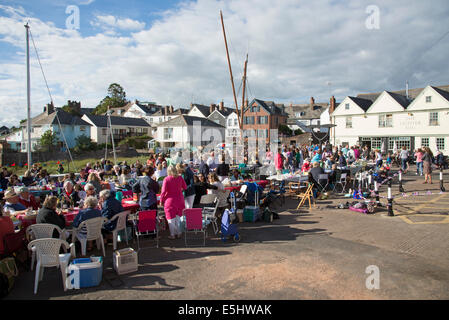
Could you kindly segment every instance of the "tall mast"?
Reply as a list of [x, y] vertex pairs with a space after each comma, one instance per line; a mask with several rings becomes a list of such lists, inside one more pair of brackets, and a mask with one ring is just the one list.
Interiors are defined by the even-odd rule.
[[[223, 19], [222, 11], [220, 9], [220, 13], [222, 26], [224, 38], [226, 50], [228, 63], [230, 74], [231, 81], [233, 92], [234, 99], [236, 107], [239, 125], [240, 129], [242, 129], [242, 125], [243, 121], [240, 120], [240, 113], [237, 101], [235, 90], [231, 65], [228, 49], [227, 41], [226, 36], [224, 24]], [[243, 119], [243, 114], [242, 117]]]
[[28, 168], [29, 170], [32, 164], [31, 143], [31, 117], [30, 115], [31, 111], [30, 84], [30, 66], [29, 45], [29, 27], [28, 22], [25, 26], [26, 30], [26, 34], [27, 54], [27, 138], [28, 140], [27, 153]]
[[244, 65], [244, 70], [243, 79], [243, 86], [242, 103], [242, 115], [240, 127], [241, 129], [243, 126], [243, 115], [245, 106], [245, 102], [246, 84], [246, 78], [248, 59], [248, 52], [246, 58]]

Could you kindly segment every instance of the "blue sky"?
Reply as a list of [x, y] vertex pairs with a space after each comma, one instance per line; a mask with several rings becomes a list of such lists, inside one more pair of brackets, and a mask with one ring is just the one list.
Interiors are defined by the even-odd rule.
[[[69, 100], [81, 101], [83, 107], [95, 107], [104, 97], [110, 83], [117, 82], [124, 87], [128, 98], [187, 108], [193, 102], [208, 105], [223, 100], [226, 106], [234, 106], [219, 14], [223, 10], [236, 90], [240, 87], [244, 58], [249, 53], [248, 75], [249, 97], [275, 101], [281, 103], [307, 103], [312, 95], [317, 102], [327, 102], [332, 94], [340, 101], [347, 96], [362, 93], [404, 89], [407, 79], [411, 88], [449, 84], [449, 65], [446, 60], [449, 49], [449, 36], [440, 38], [449, 31], [449, 2], [445, 0], [433, 0], [431, 6], [428, 2], [417, 0], [349, 0], [345, 1], [325, 0], [306, 1], [290, 0], [198, 0], [194, 1], [152, 0], [109, 1], [93, 0], [0, 0], [0, 125], [13, 126], [26, 117], [25, 21], [29, 19], [33, 33], [56, 106], [61, 106]], [[32, 115], [39, 115], [49, 98], [33, 51], [31, 55]], [[80, 29], [74, 32], [66, 29], [66, 8], [70, 5], [77, 5], [80, 11]], [[367, 21], [372, 16], [368, 9], [371, 5], [378, 9], [378, 28], [367, 28]]]

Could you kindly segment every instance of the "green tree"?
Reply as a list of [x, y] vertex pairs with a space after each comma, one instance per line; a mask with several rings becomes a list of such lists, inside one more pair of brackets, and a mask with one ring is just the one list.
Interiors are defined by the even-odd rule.
[[63, 110], [68, 113], [75, 116], [82, 117], [82, 114], [81, 113], [74, 109], [70, 106], [66, 104], [67, 105], [62, 106], [62, 110]]
[[111, 83], [108, 88], [108, 94], [100, 103], [93, 112], [93, 114], [102, 114], [106, 112], [108, 107], [113, 108], [117, 108], [122, 107], [128, 103], [126, 99], [126, 93], [121, 85], [115, 83]]
[[76, 144], [75, 147], [75, 151], [79, 152], [80, 151], [87, 151], [94, 150], [97, 148], [97, 144], [91, 140], [91, 138], [83, 134], [74, 139]]
[[39, 141], [39, 148], [43, 150], [44, 151], [52, 151], [56, 145], [57, 141], [57, 137], [56, 136], [51, 130], [47, 130], [47, 131], [43, 133]]
[[280, 124], [278, 129], [280, 134], [281, 132], [282, 134], [291, 136], [292, 135], [292, 131], [287, 125], [281, 124]]

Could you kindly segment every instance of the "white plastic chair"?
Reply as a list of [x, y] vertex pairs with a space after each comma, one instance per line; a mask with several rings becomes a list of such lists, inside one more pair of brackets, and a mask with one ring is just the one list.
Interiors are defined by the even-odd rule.
[[104, 217], [99, 217], [95, 218], [92, 218], [84, 221], [74, 230], [72, 238], [72, 244], [74, 244], [78, 238], [81, 244], [82, 255], [85, 256], [86, 252], [87, 241], [96, 240], [97, 248], [100, 251], [100, 245], [103, 251], [103, 256], [105, 256], [105, 250], [102, 233], [101, 232], [103, 224], [108, 220]]
[[211, 222], [214, 232], [216, 235], [218, 233], [219, 229], [218, 229], [216, 213], [218, 209], [219, 203], [218, 197], [214, 194], [209, 194], [207, 195], [203, 195], [200, 200], [200, 204], [210, 205], [214, 205], [210, 207], [204, 207], [203, 210], [203, 217]]
[[[35, 278], [34, 294], [37, 293], [39, 282], [43, 280], [44, 267], [57, 267], [61, 269], [64, 291], [67, 291], [66, 283], [68, 266], [71, 256], [75, 257], [74, 243], [69, 245], [65, 240], [50, 238], [43, 238], [31, 241], [28, 245], [28, 249], [36, 253], [37, 260]], [[61, 246], [64, 246], [66, 251], [70, 248], [70, 253], [63, 254], [59, 254]]]
[[[41, 223], [43, 224], [34, 224], [29, 226], [26, 230], [26, 237], [28, 241], [45, 238], [52, 238], [53, 236], [54, 230], [58, 230], [60, 237], [60, 239], [65, 240], [66, 240], [65, 234], [65, 230], [63, 230], [59, 227], [57, 225], [51, 224]], [[35, 259], [36, 254], [33, 250], [32, 252], [31, 271], [33, 271]]]
[[127, 245], [128, 243], [128, 237], [126, 225], [128, 214], [129, 216], [130, 212], [128, 209], [128, 211], [124, 211], [117, 214], [111, 219], [107, 222], [111, 222], [117, 220], [116, 226], [114, 230], [112, 230], [113, 236], [113, 250], [117, 250], [118, 233], [119, 231], [124, 230], [125, 230], [125, 237]]

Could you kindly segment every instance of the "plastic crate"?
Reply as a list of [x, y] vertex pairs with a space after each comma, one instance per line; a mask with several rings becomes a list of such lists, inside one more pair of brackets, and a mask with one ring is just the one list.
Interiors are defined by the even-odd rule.
[[244, 210], [243, 211], [243, 221], [246, 222], [254, 222], [258, 220], [260, 215], [260, 211], [259, 207], [251, 206], [246, 206]]
[[113, 256], [113, 266], [115, 271], [120, 275], [129, 273], [134, 272], [138, 270], [138, 260], [137, 253], [131, 248], [127, 248], [123, 249], [114, 251]]
[[93, 287], [97, 286], [101, 283], [103, 270], [103, 257], [92, 257], [90, 258], [84, 258], [74, 259], [68, 267], [67, 288], [70, 289], [77, 289], [89, 287]]

